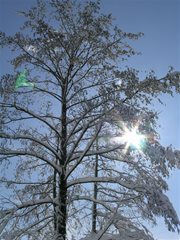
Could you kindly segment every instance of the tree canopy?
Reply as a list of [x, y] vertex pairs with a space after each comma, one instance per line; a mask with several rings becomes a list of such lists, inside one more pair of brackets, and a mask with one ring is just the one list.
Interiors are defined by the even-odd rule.
[[[51, 239], [64, 240], [79, 239], [89, 235], [91, 239], [108, 239], [110, 236], [115, 239], [153, 240], [153, 236], [145, 226], [145, 221], [156, 224], [156, 217], [162, 216], [167, 226], [170, 231], [179, 231], [179, 221], [175, 210], [165, 193], [169, 189], [165, 180], [171, 169], [178, 167], [180, 156], [180, 152], [169, 147], [164, 147], [160, 144], [156, 127], [158, 116], [157, 112], [151, 109], [151, 101], [163, 93], [173, 95], [174, 92], [180, 93], [180, 77], [179, 72], [169, 71], [164, 78], [158, 79], [153, 71], [147, 74], [146, 79], [141, 79], [136, 69], [120, 67], [122, 63], [137, 52], [129, 44], [143, 35], [140, 33], [129, 33], [122, 31], [119, 27], [114, 25], [112, 16], [101, 13], [100, 1], [52, 0], [44, 1], [38, 0], [36, 5], [26, 12], [21, 12], [25, 19], [24, 23], [19, 32], [11, 37], [0, 31], [0, 42], [2, 47], [8, 47], [17, 55], [10, 61], [14, 68], [14, 75], [8, 74], [1, 77], [1, 88], [0, 109], [1, 113], [0, 136], [1, 140], [0, 149], [1, 177], [0, 182], [2, 189], [6, 189], [5, 193], [1, 194], [0, 221], [0, 235], [2, 240], [21, 239], [25, 236], [29, 239], [47, 240]], [[29, 86], [15, 88], [17, 76], [23, 69], [27, 70], [27, 79]], [[143, 144], [134, 145], [125, 134], [134, 132], [144, 137]]]

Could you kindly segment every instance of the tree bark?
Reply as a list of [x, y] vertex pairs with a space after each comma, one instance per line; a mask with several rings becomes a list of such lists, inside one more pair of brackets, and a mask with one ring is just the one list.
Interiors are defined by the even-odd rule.
[[[95, 202], [93, 202], [92, 218], [92, 232], [96, 233], [97, 231], [97, 203]], [[95, 159], [95, 172], [94, 176], [97, 177], [98, 177], [98, 154], [96, 154]], [[96, 201], [98, 192], [97, 182], [95, 182], [94, 185], [94, 198]], [[98, 139], [96, 139], [96, 151], [98, 151]]]
[[66, 238], [66, 229], [67, 209], [67, 188], [66, 171], [65, 164], [67, 156], [66, 140], [67, 138], [67, 116], [66, 97], [66, 88], [64, 83], [64, 87], [62, 89], [62, 96], [63, 100], [62, 103], [61, 122], [61, 144], [60, 142], [61, 150], [61, 155], [60, 164], [62, 171], [60, 175], [59, 173], [59, 182], [58, 186], [59, 190], [58, 199], [59, 207], [58, 205], [57, 220], [57, 230], [58, 240], [65, 240]]
[[62, 174], [59, 181], [59, 211], [56, 213], [58, 214], [57, 221], [57, 226], [58, 240], [65, 240], [66, 238], [66, 228], [67, 210], [66, 202], [67, 196], [67, 186], [66, 188], [67, 183], [65, 179], [65, 175], [63, 174]]

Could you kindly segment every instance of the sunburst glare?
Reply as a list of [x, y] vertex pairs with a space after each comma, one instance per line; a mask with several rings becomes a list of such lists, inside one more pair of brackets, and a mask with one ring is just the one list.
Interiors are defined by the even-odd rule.
[[129, 147], [130, 147], [137, 150], [142, 153], [142, 149], [144, 146], [145, 142], [147, 139], [145, 135], [141, 134], [138, 130], [139, 125], [137, 124], [135, 127], [131, 128], [127, 128], [124, 123], [121, 122], [121, 127], [122, 131], [121, 136], [112, 138], [114, 141], [120, 143], [125, 144], [125, 152], [127, 151]]
[[133, 147], [137, 149], [137, 150], [141, 150], [142, 147], [146, 138], [145, 135], [143, 135], [139, 133], [138, 132], [137, 127], [136, 127], [132, 129], [130, 129], [130, 130], [126, 128], [122, 137], [122, 141], [126, 143], [126, 148], [131, 147]]

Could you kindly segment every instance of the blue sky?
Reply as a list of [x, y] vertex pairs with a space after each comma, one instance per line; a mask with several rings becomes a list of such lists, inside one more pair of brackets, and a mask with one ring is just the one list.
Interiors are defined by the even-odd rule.
[[[180, 71], [180, 0], [101, 0], [102, 12], [111, 13], [116, 18], [115, 23], [125, 31], [134, 32], [143, 32], [145, 35], [138, 41], [132, 44], [137, 50], [142, 52], [142, 55], [134, 57], [127, 62], [127, 64], [140, 70], [143, 77], [145, 71], [155, 70], [158, 76], [162, 77], [167, 73], [169, 66], [173, 66], [176, 70]], [[163, 96], [162, 99], [166, 105], [164, 106], [156, 105], [160, 112], [159, 124], [161, 124], [161, 128], [159, 130], [162, 144], [167, 146], [171, 144], [176, 148], [180, 150], [180, 96], [175, 95], [174, 99], [168, 96]], [[24, 10], [35, 3], [35, 0], [0, 0], [0, 30], [4, 31], [9, 34], [12, 34], [19, 30], [19, 26], [21, 25], [23, 18], [17, 14], [18, 10]], [[170, 190], [168, 194], [176, 209], [180, 217], [180, 207], [178, 204], [180, 201], [180, 177], [179, 170], [171, 173], [170, 179], [168, 180]], [[161, 219], [158, 226], [153, 229], [154, 236], [159, 240], [176, 240], [180, 239], [176, 233], [170, 233], [165, 227]], [[6, 61], [9, 56], [6, 51], [0, 49], [0, 75], [13, 71], [13, 70]]]

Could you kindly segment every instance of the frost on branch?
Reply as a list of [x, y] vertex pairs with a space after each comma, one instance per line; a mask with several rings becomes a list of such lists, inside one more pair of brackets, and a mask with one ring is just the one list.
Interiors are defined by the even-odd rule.
[[[136, 240], [154, 240], [154, 239], [150, 234], [148, 230], [147, 230], [145, 226], [138, 227], [132, 222], [128, 219], [119, 214], [115, 214], [117, 215], [112, 220], [111, 226], [112, 225], [118, 230], [118, 234], [104, 233], [103, 235], [103, 230], [102, 230], [97, 233], [91, 233], [84, 238], [80, 239], [83, 240], [100, 240], [98, 239], [107, 240], [120, 240], [118, 239], [129, 240], [133, 239]], [[106, 222], [109, 218], [109, 216], [106, 216]]]
[[147, 208], [149, 212], [158, 216], [158, 215], [163, 217], [166, 224], [167, 224], [169, 232], [170, 231], [176, 231], [177, 228], [178, 232], [179, 232], [180, 221], [179, 220], [176, 212], [167, 196], [159, 189], [153, 189], [151, 192], [149, 189], [149, 193], [147, 195], [147, 199], [148, 203], [147, 204]]

